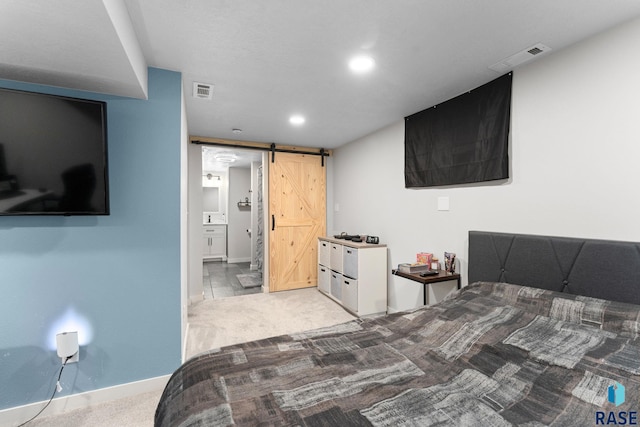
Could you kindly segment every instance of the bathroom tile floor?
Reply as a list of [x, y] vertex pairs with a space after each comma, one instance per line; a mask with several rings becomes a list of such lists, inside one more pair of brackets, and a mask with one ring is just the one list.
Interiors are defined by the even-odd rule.
[[203, 277], [204, 299], [211, 299], [252, 294], [261, 293], [262, 289], [260, 286], [246, 289], [242, 287], [236, 276], [238, 274], [254, 273], [255, 271], [250, 270], [250, 263], [229, 263], [217, 260], [209, 261], [203, 263]]

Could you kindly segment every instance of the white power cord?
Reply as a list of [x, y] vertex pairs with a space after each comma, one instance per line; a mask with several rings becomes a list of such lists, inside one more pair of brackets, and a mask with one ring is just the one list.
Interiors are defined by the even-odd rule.
[[39, 412], [30, 419], [19, 425], [18, 427], [24, 426], [32, 421], [40, 415], [49, 405], [52, 401], [56, 393], [59, 393], [63, 389], [60, 383], [60, 379], [65, 366], [66, 366], [67, 361], [71, 359], [75, 354], [67, 357], [64, 361], [59, 371], [55, 390], [46, 404]]

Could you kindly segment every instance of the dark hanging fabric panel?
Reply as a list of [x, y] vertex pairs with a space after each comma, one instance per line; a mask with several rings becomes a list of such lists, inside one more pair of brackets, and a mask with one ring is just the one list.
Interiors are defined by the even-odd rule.
[[469, 92], [405, 118], [405, 188], [428, 187], [470, 183], [505, 179], [509, 177], [508, 142], [510, 126], [510, 116], [512, 72]]

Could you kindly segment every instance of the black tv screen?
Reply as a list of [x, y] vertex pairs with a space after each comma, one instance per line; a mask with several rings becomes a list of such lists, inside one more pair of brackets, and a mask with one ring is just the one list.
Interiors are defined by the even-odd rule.
[[0, 215], [109, 215], [109, 207], [107, 153], [106, 102], [34, 93], [0, 88]]

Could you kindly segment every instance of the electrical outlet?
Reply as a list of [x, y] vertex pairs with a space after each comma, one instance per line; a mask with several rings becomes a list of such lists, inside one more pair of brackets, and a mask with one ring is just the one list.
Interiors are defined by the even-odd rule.
[[57, 354], [61, 359], [62, 363], [71, 363], [78, 362], [79, 358], [79, 352], [78, 331], [73, 331], [71, 332], [63, 332], [56, 335]]

